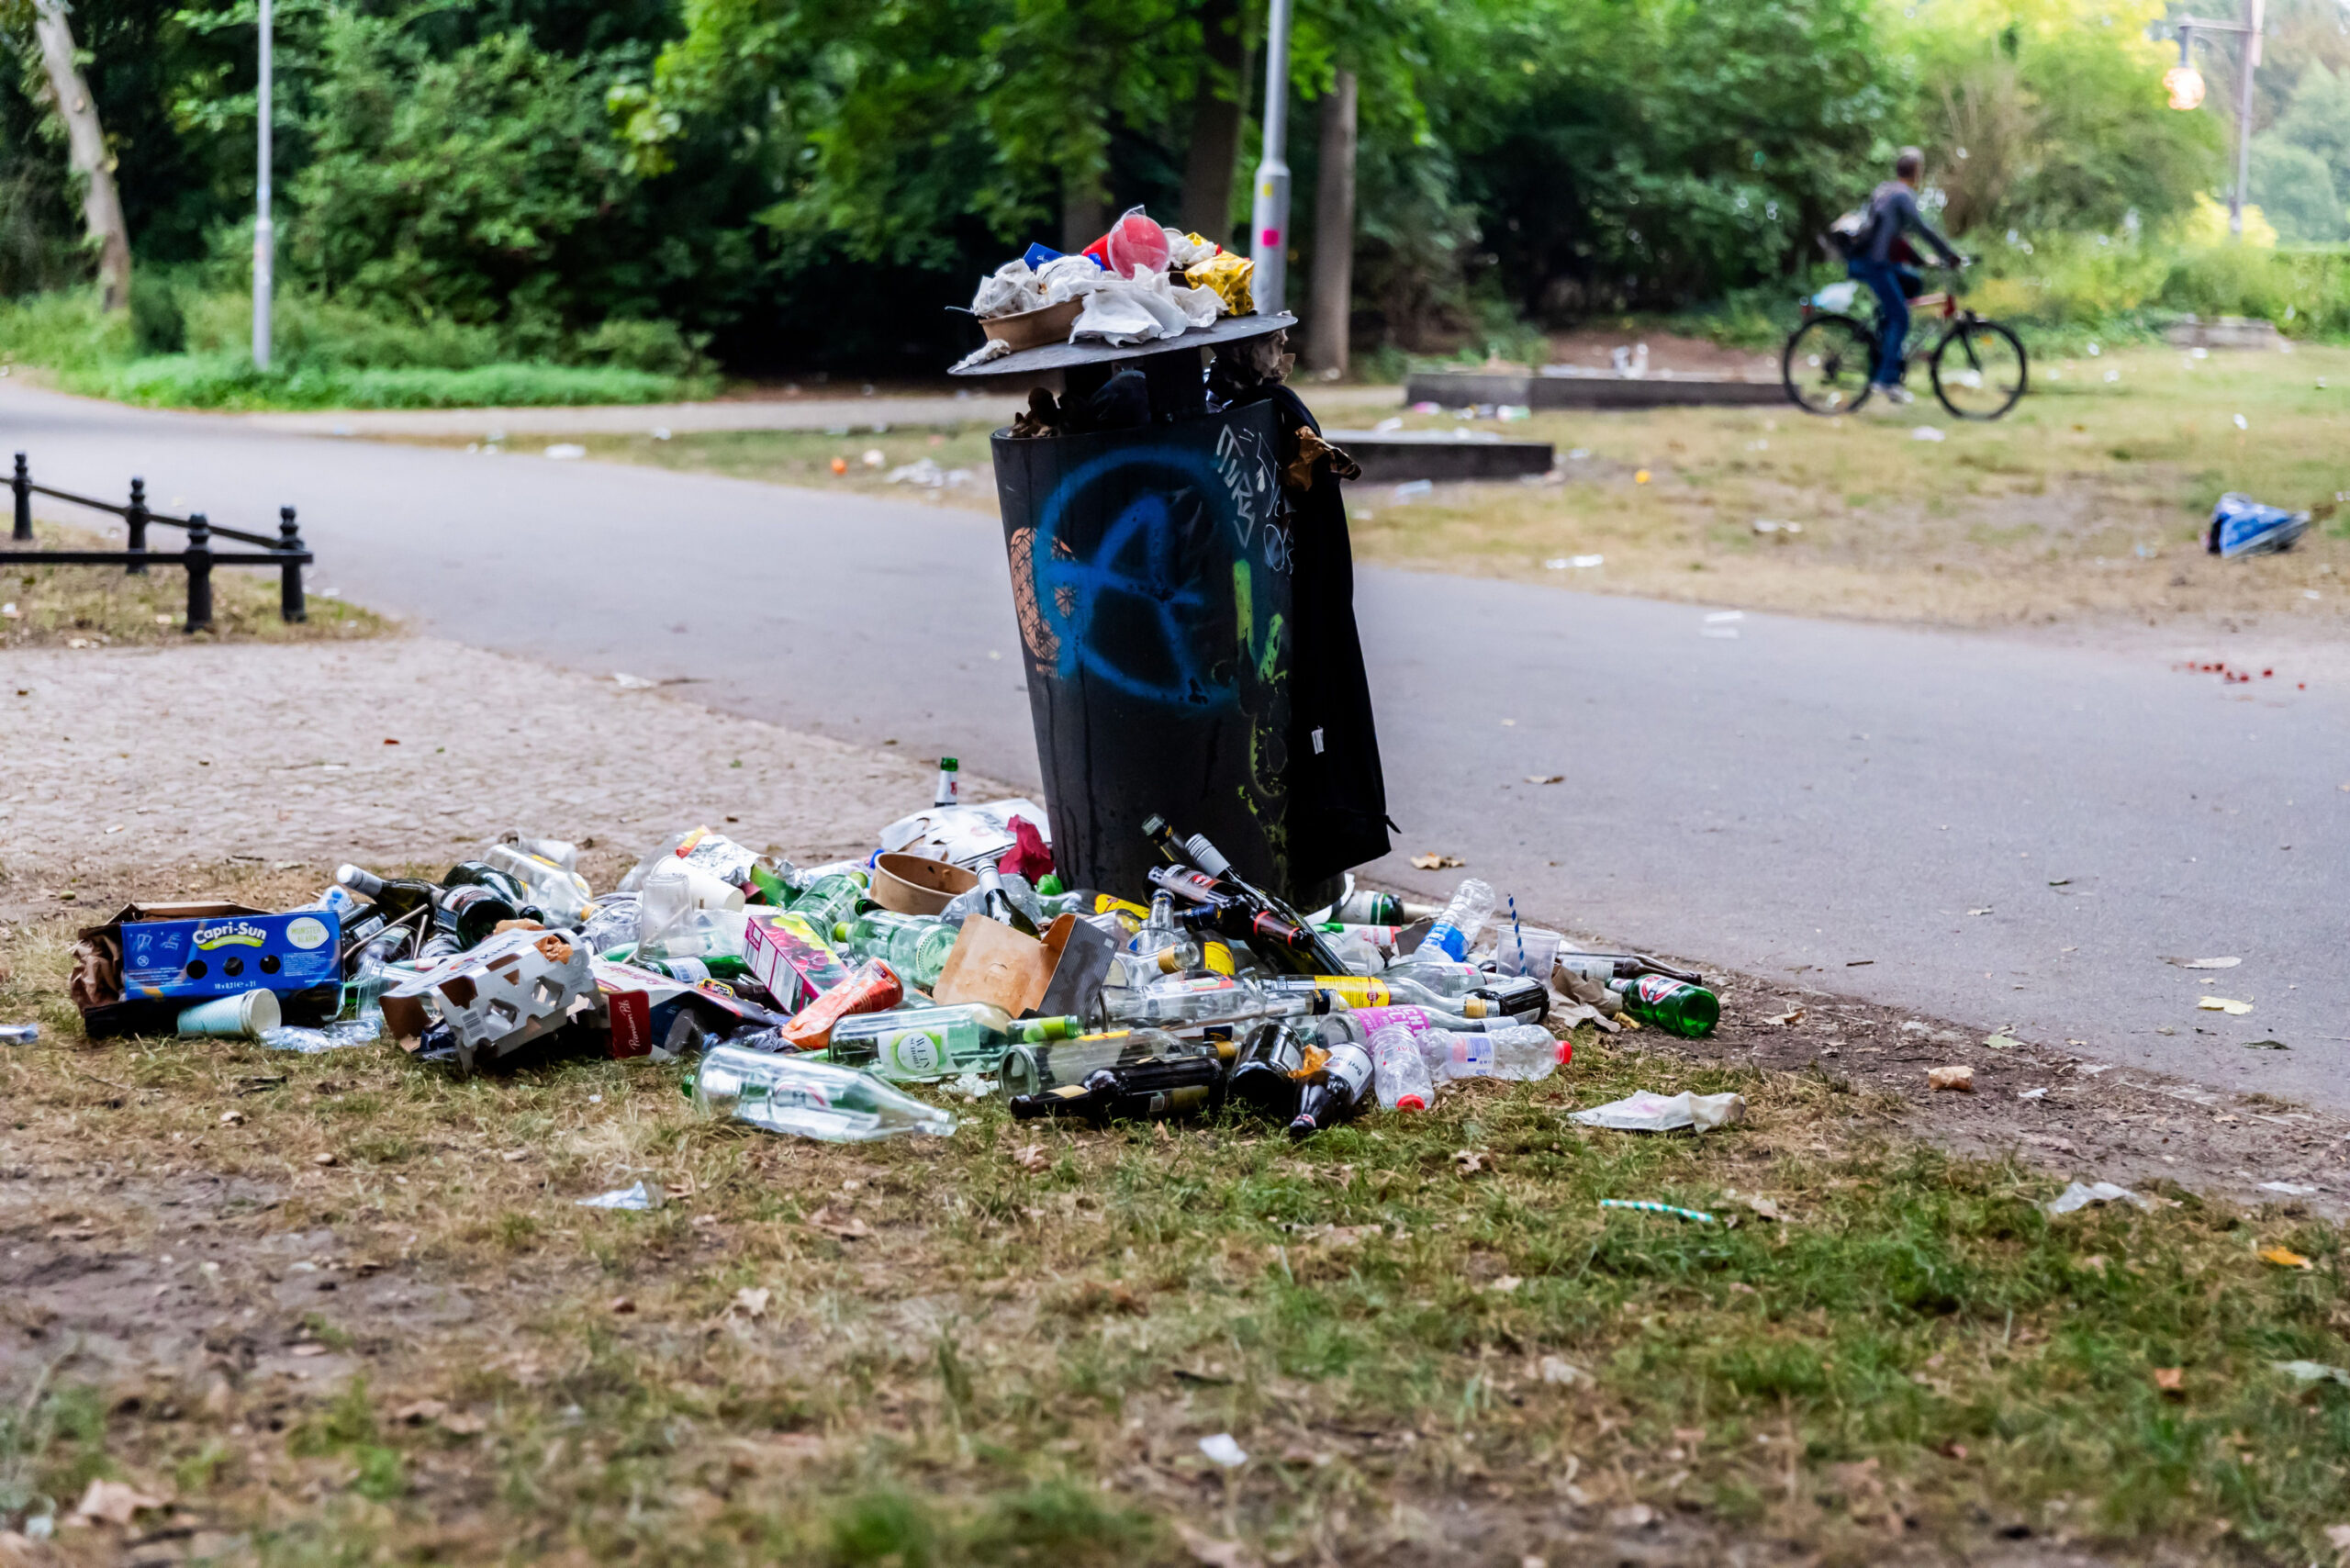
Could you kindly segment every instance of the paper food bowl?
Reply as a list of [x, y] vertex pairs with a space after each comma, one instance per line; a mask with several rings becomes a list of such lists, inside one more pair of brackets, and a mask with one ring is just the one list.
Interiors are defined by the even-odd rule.
[[978, 874], [948, 863], [903, 853], [891, 853], [878, 857], [870, 880], [869, 896], [884, 908], [896, 913], [919, 915], [941, 914], [954, 896], [978, 887]]
[[1016, 351], [1066, 342], [1085, 303], [1081, 297], [1031, 311], [981, 319], [980, 324], [987, 338], [1006, 342]]

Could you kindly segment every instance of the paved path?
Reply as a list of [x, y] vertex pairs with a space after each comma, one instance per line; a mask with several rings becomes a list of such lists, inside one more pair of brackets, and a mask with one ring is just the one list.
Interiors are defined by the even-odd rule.
[[[1697, 609], [1474, 579], [1366, 571], [1360, 597], [1403, 850], [1443, 849], [1518, 895], [1526, 913], [1594, 934], [1865, 997], [2130, 1065], [2350, 1107], [2344, 897], [2350, 876], [2350, 678], [2338, 656], [2247, 690], [2174, 670], [2159, 636], [2097, 647], [1758, 616], [1710, 626]], [[327, 582], [445, 635], [593, 670], [691, 678], [711, 705], [846, 739], [957, 754], [977, 769], [1021, 781], [1035, 774], [998, 528], [968, 513], [652, 470], [319, 440], [0, 387], [0, 451], [28, 448], [41, 478], [112, 493], [140, 472], [161, 504], [204, 504], [217, 521], [264, 520], [281, 499], [299, 503]], [[640, 766], [657, 776], [675, 740], [648, 722]], [[2165, 965], [2164, 956], [2244, 958], [2216, 978]], [[1394, 884], [1432, 890], [1440, 879], [1400, 863], [1373, 869]], [[2202, 989], [2255, 1003], [2243, 1017], [2196, 1009]]]
[[[706, 431], [866, 430], [875, 426], [946, 426], [981, 421], [1002, 424], [1026, 406], [1025, 391], [1009, 393], [985, 385], [950, 394], [910, 396], [782, 396], [666, 405], [263, 413], [204, 417], [263, 431], [316, 435], [508, 438], [586, 434], [641, 434], [662, 429], [677, 433]], [[1400, 404], [1400, 387], [1351, 386], [1329, 390], [1316, 400], [1350, 409], [1388, 409]]]

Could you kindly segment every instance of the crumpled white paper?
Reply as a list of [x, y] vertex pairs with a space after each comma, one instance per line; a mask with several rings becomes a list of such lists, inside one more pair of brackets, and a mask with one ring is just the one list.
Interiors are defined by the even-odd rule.
[[1741, 1095], [1733, 1093], [1702, 1096], [1690, 1092], [1669, 1097], [1643, 1091], [1621, 1100], [1572, 1114], [1570, 1119], [1579, 1124], [1618, 1130], [1665, 1131], [1687, 1127], [1702, 1131], [1745, 1120], [1746, 1105]]
[[1131, 278], [1121, 280], [1106, 276], [1087, 297], [1085, 307], [1073, 327], [1069, 342], [1096, 337], [1116, 347], [1178, 335], [1187, 330], [1214, 324], [1221, 302], [1211, 289], [1173, 286], [1167, 274], [1137, 266]]

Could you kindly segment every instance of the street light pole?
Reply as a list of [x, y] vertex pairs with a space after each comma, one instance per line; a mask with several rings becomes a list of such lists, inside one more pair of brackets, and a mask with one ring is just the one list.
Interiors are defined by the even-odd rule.
[[1256, 174], [1251, 225], [1252, 293], [1259, 311], [1269, 316], [1284, 309], [1286, 260], [1292, 179], [1285, 159], [1291, 0], [1270, 0], [1268, 45], [1262, 159]]
[[2244, 41], [2239, 94], [2237, 168], [2230, 211], [2230, 230], [2232, 236], [2241, 240], [2244, 226], [2243, 212], [2248, 191], [2250, 144], [2252, 138], [2255, 73], [2261, 55], [2265, 0], [2249, 0], [2249, 30]]
[[257, 173], [257, 200], [252, 273], [252, 359], [257, 369], [267, 370], [271, 365], [274, 276], [274, 228], [272, 220], [272, 185], [274, 78], [273, 68], [273, 0], [259, 0], [257, 118], [258, 122]]

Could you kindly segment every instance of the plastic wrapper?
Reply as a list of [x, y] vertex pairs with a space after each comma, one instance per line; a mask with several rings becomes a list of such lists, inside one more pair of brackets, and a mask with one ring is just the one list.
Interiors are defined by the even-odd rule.
[[1225, 252], [1213, 256], [1184, 270], [1185, 281], [1195, 289], [1206, 289], [1217, 298], [1224, 315], [1253, 315], [1256, 308], [1252, 294], [1253, 260]]
[[1222, 247], [1196, 232], [1187, 234], [1170, 228], [1164, 230], [1169, 245], [1169, 266], [1174, 270], [1186, 271], [1222, 253]]

